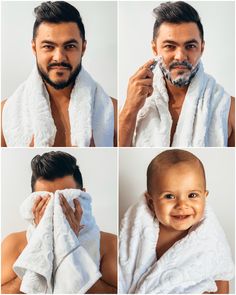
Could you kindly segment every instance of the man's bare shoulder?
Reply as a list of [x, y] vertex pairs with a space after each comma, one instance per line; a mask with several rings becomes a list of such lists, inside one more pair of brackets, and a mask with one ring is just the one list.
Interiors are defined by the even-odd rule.
[[116, 148], [117, 144], [117, 110], [118, 106], [117, 99], [110, 97], [113, 105], [114, 111], [114, 145]]
[[[2, 127], [1, 128], [1, 147], [6, 147], [6, 144], [5, 139], [3, 133]], [[7, 100], [8, 99], [5, 99], [1, 101], [1, 117], [2, 119], [2, 114], [4, 106]], [[1, 125], [2, 126], [2, 123]]]
[[101, 239], [100, 244], [101, 242], [101, 249], [103, 246], [104, 250], [106, 250], [113, 249], [117, 247], [117, 236], [113, 234], [101, 231], [100, 233], [101, 235]]
[[9, 234], [3, 241], [2, 244], [2, 250], [5, 249], [9, 251], [7, 252], [12, 252], [21, 253], [22, 251], [25, 247], [27, 243], [26, 235], [26, 231], [20, 231], [22, 232], [17, 232]]
[[228, 120], [228, 146], [234, 147], [235, 145], [235, 97], [231, 96], [231, 101], [229, 113]]

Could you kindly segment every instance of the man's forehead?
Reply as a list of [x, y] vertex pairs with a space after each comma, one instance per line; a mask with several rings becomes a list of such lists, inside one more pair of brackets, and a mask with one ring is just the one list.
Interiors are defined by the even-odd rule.
[[170, 40], [175, 42], [178, 43], [184, 43], [188, 42], [192, 40], [197, 40], [195, 41], [201, 42], [200, 32], [198, 27], [196, 23], [193, 22], [183, 23], [178, 24], [165, 22], [164, 23], [163, 22], [158, 30], [157, 37], [157, 41], [162, 43], [166, 41], [166, 40]]
[[58, 40], [58, 42], [65, 42], [71, 39], [80, 40], [81, 40], [81, 36], [79, 28], [75, 22], [70, 22], [54, 23], [44, 22], [39, 25], [39, 26], [37, 30], [36, 38], [40, 41], [45, 40], [49, 40], [54, 41]]

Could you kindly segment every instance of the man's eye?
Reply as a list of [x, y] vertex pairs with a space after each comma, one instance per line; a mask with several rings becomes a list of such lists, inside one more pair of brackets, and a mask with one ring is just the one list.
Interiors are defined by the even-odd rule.
[[198, 197], [198, 194], [196, 193], [190, 193], [188, 197], [190, 198], [194, 198]]
[[167, 199], [174, 199], [175, 198], [174, 195], [170, 194], [168, 194], [164, 195], [164, 198]]
[[53, 49], [53, 46], [49, 45], [44, 45], [43, 48], [48, 49]]
[[68, 44], [70, 45], [66, 45], [65, 48], [66, 49], [71, 49], [77, 47], [73, 44]]
[[194, 44], [190, 44], [186, 46], [186, 49], [192, 49], [198, 47]]
[[168, 44], [164, 46], [166, 47], [164, 48], [169, 49], [174, 49], [176, 47], [173, 45]]

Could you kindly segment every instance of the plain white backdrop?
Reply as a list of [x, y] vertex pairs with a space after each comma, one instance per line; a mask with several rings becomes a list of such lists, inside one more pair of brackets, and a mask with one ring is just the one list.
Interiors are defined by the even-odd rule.
[[[83, 65], [96, 81], [99, 82], [109, 96], [117, 98], [117, 3], [112, 1], [75, 1], [71, 2], [67, 1], [79, 10], [85, 27], [85, 31], [87, 42], [87, 48], [83, 60]], [[1, 1], [2, 11], [1, 15], [2, 35], [1, 45], [2, 53], [2, 60], [1, 77], [2, 88], [1, 99], [7, 99], [16, 89], [29, 75], [35, 63], [35, 59], [31, 49], [31, 45], [33, 24], [35, 19], [33, 11], [36, 6], [40, 5], [42, 1]]]
[[31, 193], [31, 169], [30, 164], [32, 159], [35, 155], [54, 150], [58, 150], [67, 152], [75, 157], [80, 168], [83, 178], [84, 186], [92, 198], [92, 206], [93, 212], [100, 230], [117, 234], [117, 153], [116, 149], [102, 149], [98, 148], [94, 149], [72, 148], [52, 149], [40, 148], [36, 149], [12, 148], [2, 149], [2, 155], [1, 178], [2, 182], [1, 191], [1, 211], [2, 239], [9, 233], [24, 230], [26, 229], [27, 223], [20, 217], [19, 208], [24, 199]]
[[[209, 194], [207, 200], [214, 210], [225, 232], [230, 245], [231, 251], [234, 258], [235, 240], [235, 148], [196, 148], [186, 149], [196, 155], [202, 162], [204, 166], [206, 174], [207, 188], [209, 190]], [[121, 222], [123, 216], [128, 207], [137, 202], [142, 194], [146, 189], [146, 171], [149, 164], [154, 157], [166, 149], [150, 148], [122, 148], [119, 152], [119, 221]], [[234, 289], [234, 280], [231, 283], [231, 293]]]
[[[235, 16], [235, 1], [186, 1], [198, 11], [203, 25], [206, 44], [202, 59], [204, 67], [206, 72], [214, 77], [218, 83], [222, 85], [229, 94], [235, 96], [235, 26], [234, 22]], [[118, 20], [119, 24], [119, 31], [118, 35], [119, 41], [118, 45], [119, 67], [119, 83], [118, 94], [120, 106], [122, 106], [126, 97], [128, 81], [131, 76], [145, 63], [153, 57], [151, 46], [153, 27], [155, 19], [152, 13], [153, 9], [163, 2], [157, 1], [120, 1], [118, 6], [119, 16]]]

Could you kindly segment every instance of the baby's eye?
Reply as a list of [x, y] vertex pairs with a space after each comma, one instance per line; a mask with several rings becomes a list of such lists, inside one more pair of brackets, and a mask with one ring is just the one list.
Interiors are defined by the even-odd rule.
[[190, 198], [194, 198], [198, 197], [198, 194], [196, 193], [190, 193], [188, 197]]
[[174, 199], [175, 198], [174, 195], [170, 194], [168, 194], [164, 195], [164, 198], [167, 199]]

